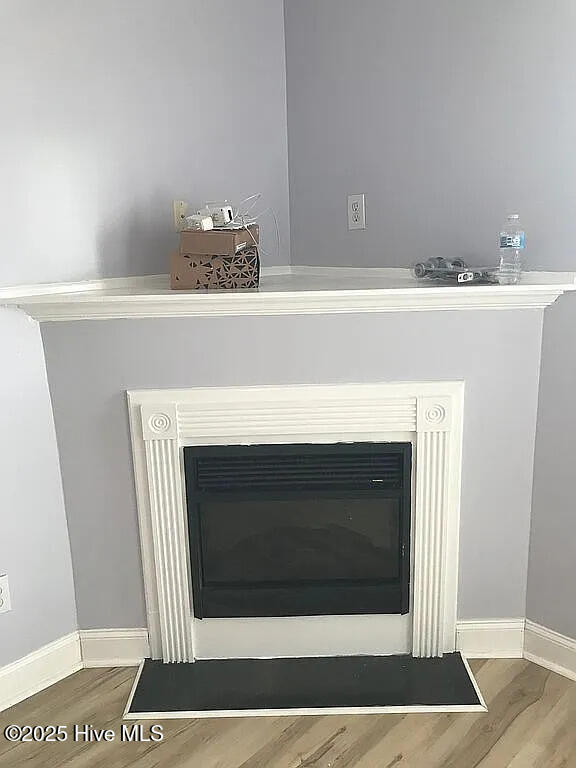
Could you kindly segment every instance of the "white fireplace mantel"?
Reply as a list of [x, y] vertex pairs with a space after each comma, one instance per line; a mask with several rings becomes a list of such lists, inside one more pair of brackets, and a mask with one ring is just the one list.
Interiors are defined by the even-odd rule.
[[168, 275], [106, 279], [94, 281], [0, 288], [0, 305], [18, 307], [40, 322], [97, 319], [174, 317], [194, 317], [394, 312], [440, 310], [468, 310], [541, 309], [552, 303], [563, 293], [576, 290], [576, 272], [525, 272], [517, 285], [446, 285], [416, 280], [407, 268], [363, 268], [287, 266], [264, 269], [259, 289], [239, 291], [170, 291]]
[[[463, 424], [464, 383], [460, 381], [404, 382], [318, 386], [283, 386], [129, 391], [128, 401], [141, 541], [148, 626], [152, 655], [165, 661], [193, 661], [198, 655], [196, 646], [209, 621], [193, 619], [191, 571], [189, 564], [182, 447], [187, 445], [312, 443], [409, 441], [413, 442], [412, 559], [411, 651], [416, 656], [431, 657], [455, 650], [462, 430]], [[238, 639], [228, 652], [233, 656], [238, 649]], [[313, 650], [299, 655], [324, 655]], [[229, 641], [231, 632], [229, 623], [225, 634]], [[270, 655], [253, 651], [249, 654]]]

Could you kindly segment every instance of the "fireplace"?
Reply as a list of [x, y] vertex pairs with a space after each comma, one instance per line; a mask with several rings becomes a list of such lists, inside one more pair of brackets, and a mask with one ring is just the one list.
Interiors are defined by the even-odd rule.
[[[130, 391], [128, 395], [151, 657], [169, 662], [203, 659], [408, 654], [418, 657], [442, 656], [455, 650], [458, 567], [459, 506], [464, 395], [463, 381], [430, 381], [323, 385], [301, 385]], [[299, 560], [288, 557], [298, 548]]]
[[362, 614], [405, 614], [409, 611], [410, 555], [410, 499], [411, 443], [343, 443], [320, 444], [184, 447], [184, 456], [194, 616], [200, 618], [298, 616]]

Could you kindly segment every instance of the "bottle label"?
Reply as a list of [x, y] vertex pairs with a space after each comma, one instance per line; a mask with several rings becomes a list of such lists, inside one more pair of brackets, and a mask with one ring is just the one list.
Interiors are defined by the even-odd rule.
[[521, 249], [525, 249], [525, 233], [520, 231], [515, 233], [506, 233], [504, 232], [500, 234], [500, 248]]

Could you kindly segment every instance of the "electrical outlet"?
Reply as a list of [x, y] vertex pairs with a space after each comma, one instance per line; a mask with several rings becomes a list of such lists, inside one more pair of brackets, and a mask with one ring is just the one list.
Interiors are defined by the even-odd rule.
[[11, 605], [9, 588], [8, 577], [5, 573], [0, 576], [0, 613], [7, 612], [11, 610]]
[[188, 209], [188, 202], [181, 200], [173, 200], [173, 216], [174, 226], [177, 232], [180, 232], [183, 228], [184, 222]]
[[365, 202], [365, 197], [364, 193], [359, 195], [348, 195], [348, 230], [366, 229]]

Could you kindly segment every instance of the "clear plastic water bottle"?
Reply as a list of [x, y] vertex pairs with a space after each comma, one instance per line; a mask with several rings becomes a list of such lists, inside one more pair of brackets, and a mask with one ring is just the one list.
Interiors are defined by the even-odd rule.
[[500, 233], [499, 239], [500, 243], [500, 262], [497, 277], [499, 283], [503, 285], [509, 285], [516, 284], [520, 279], [522, 268], [522, 257], [525, 246], [525, 233], [521, 228], [518, 214], [509, 214], [506, 223]]

